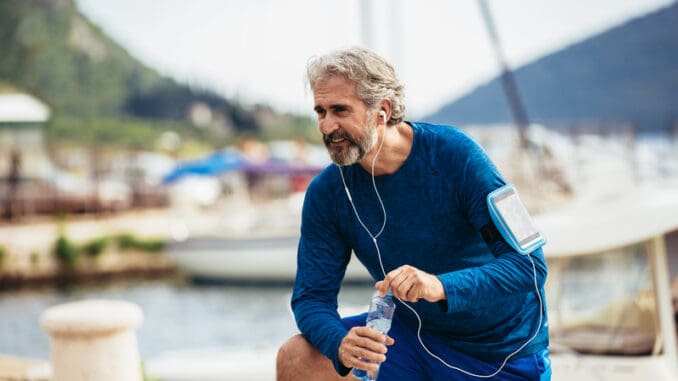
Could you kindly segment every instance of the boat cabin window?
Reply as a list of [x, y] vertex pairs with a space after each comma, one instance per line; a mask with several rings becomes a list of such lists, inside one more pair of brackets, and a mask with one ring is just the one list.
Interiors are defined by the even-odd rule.
[[620, 355], [645, 355], [653, 351], [658, 330], [657, 326], [655, 297], [652, 280], [652, 274], [648, 254], [648, 245], [639, 244], [620, 249], [579, 256], [549, 259], [550, 274], [547, 284], [550, 332], [553, 350], [573, 351], [581, 353]]

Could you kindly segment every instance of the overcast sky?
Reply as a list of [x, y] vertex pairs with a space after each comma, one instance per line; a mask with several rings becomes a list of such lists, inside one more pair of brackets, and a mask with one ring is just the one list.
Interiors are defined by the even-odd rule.
[[[483, 21], [477, 0], [373, 0], [367, 6], [363, 0], [76, 0], [81, 11], [142, 62], [181, 81], [208, 86], [229, 97], [236, 97], [244, 103], [268, 103], [278, 110], [312, 114], [312, 98], [304, 80], [306, 62], [311, 56], [354, 45], [368, 45], [393, 63], [406, 87], [407, 117], [413, 119], [424, 116], [496, 75], [498, 68]], [[628, 20], [668, 5], [672, 0], [488, 0], [509, 64], [516, 67]]]

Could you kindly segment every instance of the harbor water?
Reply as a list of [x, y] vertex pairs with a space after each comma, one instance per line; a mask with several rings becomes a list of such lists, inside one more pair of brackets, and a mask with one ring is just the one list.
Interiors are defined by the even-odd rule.
[[[288, 338], [298, 332], [289, 304], [292, 287], [276, 287], [198, 286], [183, 282], [167, 281], [145, 281], [60, 289], [51, 289], [7, 291], [0, 295], [0, 353], [45, 360], [49, 358], [49, 337], [40, 327], [39, 322], [42, 312], [49, 307], [66, 302], [88, 299], [113, 299], [130, 301], [140, 306], [144, 313], [144, 322], [137, 332], [140, 353], [143, 359], [150, 359], [170, 352], [219, 350], [229, 352], [274, 351]], [[340, 305], [347, 311], [364, 311], [373, 292], [371, 286], [351, 286], [343, 289], [340, 295]]]

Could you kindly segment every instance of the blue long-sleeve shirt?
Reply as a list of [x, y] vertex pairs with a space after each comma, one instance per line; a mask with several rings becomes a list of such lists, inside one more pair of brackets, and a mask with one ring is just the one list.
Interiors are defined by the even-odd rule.
[[[532, 265], [528, 257], [517, 253], [504, 242], [485, 243], [479, 230], [491, 221], [485, 198], [489, 193], [506, 183], [483, 149], [465, 133], [455, 128], [410, 122], [414, 132], [413, 146], [407, 159], [394, 174], [375, 177], [375, 181], [387, 213], [387, 223], [378, 241], [386, 273], [406, 263], [440, 278], [448, 299], [442, 303], [432, 303], [422, 300], [412, 304], [421, 317], [424, 332], [438, 336], [455, 349], [489, 362], [501, 361], [533, 336], [539, 320], [539, 305]], [[339, 344], [347, 332], [340, 322], [337, 310], [337, 296], [352, 250], [376, 281], [384, 278], [373, 241], [359, 223], [345, 194], [338, 167], [331, 164], [314, 179], [307, 190], [302, 213], [301, 237], [298, 250], [298, 269], [291, 303], [299, 329], [306, 339], [333, 361], [338, 372], [345, 373], [337, 358]], [[371, 174], [359, 164], [342, 168], [359, 216], [374, 235], [383, 224], [383, 212], [373, 188]], [[546, 327], [546, 307], [544, 302], [542, 327], [538, 335], [518, 356], [531, 354], [548, 347], [548, 331]], [[547, 270], [542, 250], [531, 253], [536, 267], [536, 281], [542, 297]], [[398, 316], [415, 330], [418, 322], [412, 312], [402, 306], [395, 311]]]

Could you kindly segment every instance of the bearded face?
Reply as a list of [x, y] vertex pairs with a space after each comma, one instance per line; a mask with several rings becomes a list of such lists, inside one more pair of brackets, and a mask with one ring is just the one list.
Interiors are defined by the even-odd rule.
[[366, 125], [362, 132], [352, 136], [348, 133], [344, 131], [336, 131], [328, 135], [323, 135], [323, 141], [333, 162], [341, 166], [346, 166], [354, 164], [360, 161], [376, 144], [378, 138], [376, 124], [373, 118], [368, 116]]

